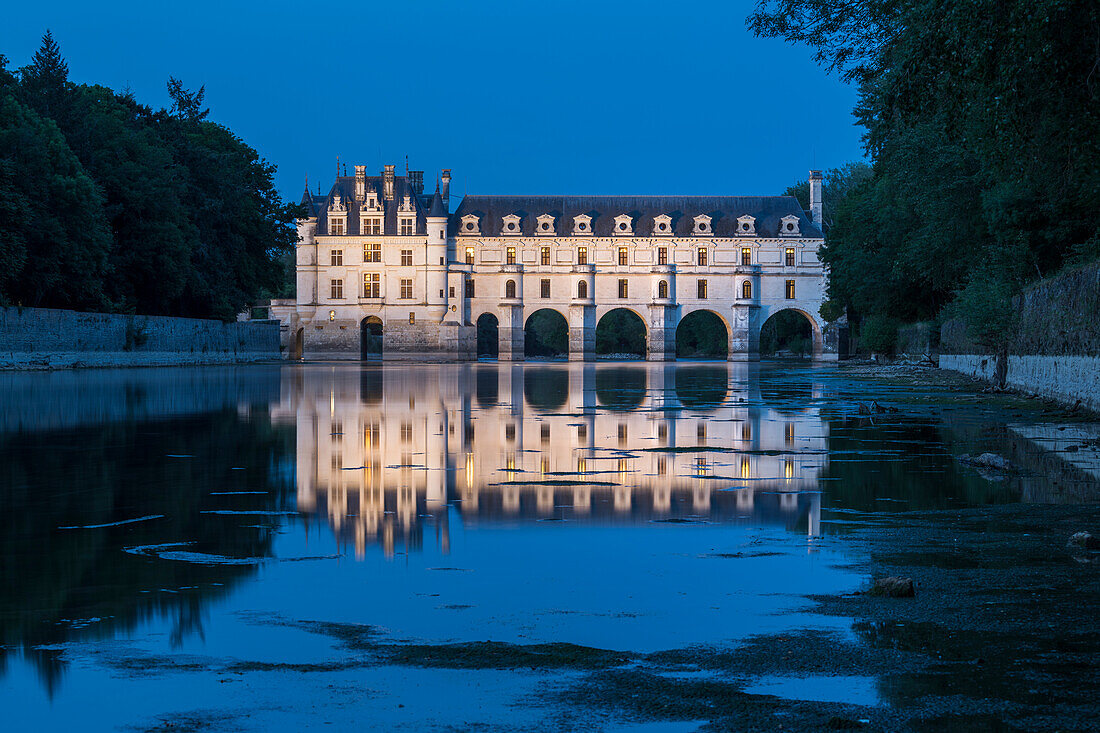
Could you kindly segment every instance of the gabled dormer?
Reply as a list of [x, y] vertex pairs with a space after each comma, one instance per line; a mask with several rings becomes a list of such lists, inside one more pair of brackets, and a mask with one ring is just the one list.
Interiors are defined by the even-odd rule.
[[693, 236], [710, 236], [713, 234], [712, 223], [712, 217], [705, 214], [701, 214], [693, 217]]
[[629, 236], [633, 235], [633, 217], [627, 213], [614, 217], [613, 234], [617, 236]]
[[742, 236], [752, 236], [756, 235], [755, 222], [755, 217], [749, 215], [738, 217], [737, 235]]
[[327, 210], [328, 218], [329, 235], [343, 235], [347, 233], [347, 207], [342, 201], [341, 194], [334, 194], [333, 198]]
[[480, 235], [480, 220], [478, 215], [474, 214], [468, 214], [461, 217], [461, 221], [459, 231], [459, 235]]
[[411, 213], [415, 211], [415, 208], [412, 201], [412, 197], [409, 195], [404, 195], [400, 204], [398, 211], [402, 213]]
[[536, 232], [538, 235], [549, 236], [555, 234], [555, 217], [550, 214], [544, 214], [537, 217]]
[[521, 217], [515, 213], [502, 216], [502, 234], [512, 236], [521, 234]]
[[779, 236], [800, 236], [799, 225], [799, 217], [796, 215], [788, 215], [781, 218], [780, 222], [779, 231]]
[[663, 214], [654, 216], [652, 235], [657, 236], [670, 236], [673, 232], [672, 219], [669, 215]]
[[573, 236], [588, 236], [592, 234], [592, 217], [586, 214], [581, 214], [573, 217], [574, 222], [573, 231]]
[[383, 207], [377, 192], [373, 186], [367, 186], [365, 192], [365, 198], [360, 211], [375, 213], [379, 214], [383, 212]]

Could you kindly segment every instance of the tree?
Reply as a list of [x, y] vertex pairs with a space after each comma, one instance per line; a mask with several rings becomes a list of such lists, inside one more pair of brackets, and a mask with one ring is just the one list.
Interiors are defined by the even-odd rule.
[[31, 105], [44, 116], [51, 117], [62, 112], [68, 85], [68, 67], [62, 56], [60, 48], [48, 29], [43, 36], [41, 46], [32, 58], [32, 63], [21, 70], [22, 87], [24, 95]]

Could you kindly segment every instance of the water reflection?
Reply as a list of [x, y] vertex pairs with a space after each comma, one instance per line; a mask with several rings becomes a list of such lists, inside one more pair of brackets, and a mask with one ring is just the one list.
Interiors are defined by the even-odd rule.
[[[463, 522], [524, 519], [620, 522], [734, 520], [783, 524], [817, 535], [821, 504], [817, 480], [825, 466], [828, 426], [811, 404], [792, 418], [762, 401], [758, 379], [750, 379], [751, 366], [529, 364], [497, 367], [484, 365], [415, 366], [378, 372], [381, 400], [362, 396], [365, 381], [354, 367], [305, 367], [306, 377], [299, 385], [296, 372], [287, 372], [285, 393], [294, 393], [297, 434], [297, 498], [299, 511], [320, 516], [362, 556], [367, 545], [378, 542], [389, 555], [401, 545], [420, 547], [425, 523], [432, 523], [444, 548], [448, 543], [448, 504], [455, 504]], [[812, 395], [813, 384], [800, 388]]]

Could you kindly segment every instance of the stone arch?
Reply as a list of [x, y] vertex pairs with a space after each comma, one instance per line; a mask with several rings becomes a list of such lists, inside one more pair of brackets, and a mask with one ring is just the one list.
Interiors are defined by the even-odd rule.
[[633, 354], [641, 358], [645, 358], [648, 339], [648, 327], [644, 319], [633, 309], [624, 307], [615, 307], [606, 311], [598, 318], [595, 330], [595, 354]]
[[374, 315], [363, 318], [360, 324], [361, 348], [361, 360], [370, 360], [381, 359], [383, 355], [383, 322], [379, 317]]
[[677, 324], [675, 338], [677, 358], [698, 359], [726, 359], [729, 353], [731, 333], [729, 322], [719, 313], [708, 308], [695, 308], [683, 314]]
[[495, 314], [488, 312], [483, 312], [476, 320], [477, 346], [477, 357], [497, 358], [499, 354], [499, 320]]
[[758, 341], [762, 354], [767, 345], [763, 341], [766, 327], [770, 321], [782, 313], [789, 312], [800, 315], [808, 326], [810, 344], [806, 355], [815, 358], [820, 358], [823, 352], [823, 336], [821, 326], [811, 314], [803, 309], [791, 306], [786, 306], [770, 311], [760, 324], [758, 335]]
[[524, 328], [524, 357], [566, 357], [568, 353], [568, 319], [554, 308], [539, 308], [526, 317]]

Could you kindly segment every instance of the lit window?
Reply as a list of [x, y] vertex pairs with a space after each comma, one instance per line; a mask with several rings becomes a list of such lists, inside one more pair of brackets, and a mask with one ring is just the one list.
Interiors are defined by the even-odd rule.
[[620, 266], [624, 266], [628, 264], [628, 251], [626, 247], [618, 247], [618, 263]]
[[578, 264], [583, 265], [588, 265], [587, 247], [578, 247]]
[[474, 264], [474, 247], [465, 247], [465, 264]]
[[330, 253], [330, 266], [342, 266], [343, 263], [342, 258], [342, 249], [333, 249]]
[[402, 217], [400, 221], [400, 235], [405, 236], [411, 236], [414, 232], [414, 219], [407, 217]]
[[551, 281], [548, 279], [542, 279], [540, 283], [540, 297], [546, 299], [550, 297], [550, 285]]
[[516, 247], [508, 247], [506, 250], [506, 264], [510, 265], [514, 265], [516, 262]]
[[667, 265], [668, 261], [668, 247], [659, 247], [657, 252], [658, 256], [657, 264], [662, 265]]
[[380, 273], [364, 273], [364, 290], [363, 297], [368, 298], [376, 298], [380, 297]]
[[540, 247], [540, 261], [541, 265], [546, 266], [551, 264], [551, 253], [550, 247]]
[[698, 266], [706, 266], [708, 263], [708, 250], [705, 248], [698, 248]]
[[752, 262], [752, 252], [751, 248], [742, 248], [741, 253], [741, 264], [744, 266], [751, 266]]
[[788, 299], [795, 299], [795, 280], [785, 280], [785, 297]]
[[401, 250], [400, 256], [400, 260], [401, 266], [413, 266], [413, 250]]
[[343, 299], [343, 283], [342, 279], [333, 279], [331, 282], [331, 286], [330, 295], [331, 299]]
[[697, 280], [697, 297], [700, 299], [707, 299], [707, 280], [703, 279]]
[[658, 298], [663, 299], [668, 299], [668, 284], [666, 280], [661, 280], [658, 284]]
[[628, 298], [628, 281], [625, 279], [618, 279], [618, 296], [620, 299], [624, 299]]
[[577, 297], [580, 299], [585, 299], [588, 297], [588, 293], [587, 282], [582, 279], [578, 284], [578, 292]]
[[400, 279], [400, 299], [412, 299], [413, 295], [413, 279]]
[[505, 293], [505, 297], [513, 300], [516, 296], [516, 284], [514, 280], [508, 280], [506, 283]]
[[742, 284], [742, 299], [750, 299], [752, 296], [752, 287], [751, 282], [746, 280]]
[[787, 248], [785, 251], [785, 262], [786, 266], [790, 267], [795, 265], [795, 250], [792, 248]]
[[364, 262], [381, 262], [381, 243], [364, 244]]

